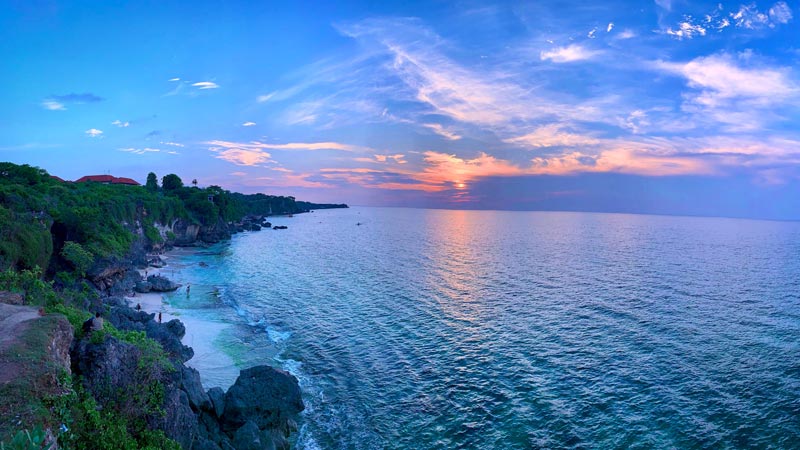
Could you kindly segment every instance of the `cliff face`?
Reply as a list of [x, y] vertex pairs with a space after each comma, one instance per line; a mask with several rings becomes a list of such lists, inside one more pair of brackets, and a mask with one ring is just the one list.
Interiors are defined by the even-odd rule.
[[[161, 430], [185, 449], [260, 449], [265, 448], [288, 449], [288, 435], [297, 428], [294, 419], [304, 408], [297, 379], [286, 372], [266, 366], [259, 366], [244, 370], [231, 388], [225, 394], [219, 387], [204, 392], [198, 371], [183, 364], [193, 353], [179, 342], [185, 330], [177, 319], [162, 325], [153, 320], [153, 314], [132, 310], [125, 306], [113, 307], [109, 319], [118, 329], [140, 330], [159, 342], [169, 356], [169, 361], [156, 362], [138, 347], [107, 335], [100, 343], [88, 338], [81, 339], [75, 346], [72, 356], [74, 371], [81, 376], [85, 387], [92, 392], [102, 407], [123, 411], [127, 417], [145, 421], [150, 429]], [[154, 382], [163, 389], [157, 398], [158, 405], [151, 403]]]
[[0, 441], [6, 440], [9, 432], [18, 428], [21, 423], [41, 423], [55, 427], [57, 420], [45, 403], [48, 396], [58, 396], [64, 389], [63, 383], [63, 374], [69, 374], [71, 364], [70, 355], [70, 346], [73, 340], [73, 331], [68, 321], [62, 315], [50, 315], [40, 316], [37, 309], [27, 306], [0, 304]]

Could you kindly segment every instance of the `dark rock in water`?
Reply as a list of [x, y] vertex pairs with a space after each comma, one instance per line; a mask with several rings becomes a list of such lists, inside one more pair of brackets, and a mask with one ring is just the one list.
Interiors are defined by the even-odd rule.
[[204, 267], [205, 268], [210, 266], [205, 262], [202, 262], [202, 260], [199, 264], [200, 267]]
[[153, 285], [150, 283], [146, 281], [139, 281], [134, 287], [134, 291], [140, 293], [148, 293], [152, 291]]
[[222, 426], [224, 430], [229, 431], [237, 430], [248, 421], [252, 421], [261, 429], [271, 428], [278, 429], [288, 434], [289, 428], [288, 421], [305, 408], [302, 402], [300, 387], [296, 378], [287, 372], [267, 366], [256, 366], [242, 371], [234, 384], [225, 395], [225, 407], [222, 419]]
[[151, 286], [151, 291], [156, 292], [168, 292], [177, 290], [181, 285], [173, 282], [167, 278], [160, 275], [151, 275], [147, 277], [147, 281]]
[[265, 228], [271, 228], [272, 226], [271, 222], [266, 221], [262, 223], [261, 226]]
[[217, 418], [221, 417], [224, 413], [224, 401], [225, 393], [220, 387], [215, 387], [208, 390], [207, 394], [212, 404], [213, 412]]
[[281, 226], [277, 225], [272, 227], [273, 230], [279, 230], [288, 229], [288, 226]]
[[211, 402], [207, 394], [203, 389], [199, 373], [196, 369], [184, 366], [182, 368], [181, 381], [182, 389], [186, 392], [190, 405], [195, 413], [203, 409], [211, 409]]

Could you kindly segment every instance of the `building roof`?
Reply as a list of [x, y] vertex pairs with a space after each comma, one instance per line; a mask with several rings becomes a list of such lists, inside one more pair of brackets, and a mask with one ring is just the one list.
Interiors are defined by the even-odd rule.
[[91, 175], [89, 176], [84, 176], [75, 181], [78, 182], [86, 182], [90, 181], [104, 183], [110, 183], [113, 181], [114, 177], [110, 175]]
[[65, 182], [65, 180], [59, 177], [54, 175], [50, 175], [50, 178], [63, 183]]
[[113, 185], [114, 184], [118, 184], [135, 185], [139, 185], [141, 184], [131, 178], [121, 177], [116, 177], [111, 181]]
[[88, 176], [83, 176], [75, 182], [92, 182], [105, 183], [116, 184], [135, 185], [139, 185], [141, 184], [131, 178], [121, 177], [116, 177], [109, 175], [92, 175]]

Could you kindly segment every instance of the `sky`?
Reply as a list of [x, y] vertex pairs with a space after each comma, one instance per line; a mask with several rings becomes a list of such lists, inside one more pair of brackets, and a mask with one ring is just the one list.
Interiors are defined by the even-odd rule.
[[37, 165], [65, 179], [103, 173], [143, 180], [150, 171], [242, 192], [291, 195], [304, 200], [362, 205], [479, 209], [564, 210], [724, 216], [800, 220], [800, 1], [704, 2], [675, 0], [583, 2], [372, 1], [358, 2], [133, 2], [0, 1], [0, 160]]

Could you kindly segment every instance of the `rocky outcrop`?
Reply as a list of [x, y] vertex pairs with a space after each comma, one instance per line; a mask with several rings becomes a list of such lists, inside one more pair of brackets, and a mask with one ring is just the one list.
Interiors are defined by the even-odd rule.
[[295, 418], [304, 408], [297, 379], [287, 372], [267, 366], [256, 366], [242, 371], [233, 386], [225, 393], [219, 388], [212, 388], [207, 392], [208, 404], [201, 412], [201, 426], [200, 433], [204, 441], [215, 443], [221, 448], [231, 444], [237, 449], [289, 449], [288, 438], [291, 432], [296, 430]]
[[156, 292], [170, 292], [178, 289], [181, 285], [173, 282], [167, 278], [163, 276], [159, 275], [149, 275], [146, 282], [149, 284], [149, 291]]
[[0, 291], [0, 303], [14, 305], [20, 305], [24, 304], [24, 297], [22, 294], [6, 291]]
[[234, 384], [225, 395], [225, 406], [224, 413], [221, 418], [223, 427], [226, 431], [236, 430], [242, 426], [249, 420], [255, 422], [259, 429], [276, 428], [284, 426], [286, 422], [304, 409], [299, 386], [297, 379], [287, 372], [267, 366], [256, 366], [242, 371]]
[[217, 243], [221, 241], [230, 239], [232, 234], [231, 230], [227, 223], [220, 218], [215, 223], [201, 226], [198, 235], [199, 239], [206, 243]]
[[200, 232], [200, 226], [192, 223], [184, 219], [178, 219], [172, 224], [171, 231], [174, 235], [171, 243], [176, 246], [190, 246], [195, 244], [198, 239], [198, 236]]

